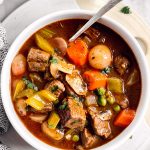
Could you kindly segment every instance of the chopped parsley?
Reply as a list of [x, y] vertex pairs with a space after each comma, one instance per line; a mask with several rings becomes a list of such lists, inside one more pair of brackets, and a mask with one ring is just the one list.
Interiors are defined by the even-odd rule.
[[26, 85], [28, 87], [26, 88], [32, 89], [36, 91], [38, 91], [38, 87], [33, 83], [29, 80], [28, 81], [27, 77], [23, 77], [22, 79]]
[[58, 62], [58, 60], [57, 59], [52, 57], [50, 60], [51, 63], [57, 64]]
[[55, 86], [51, 87], [51, 92], [53, 92], [57, 91], [58, 87], [57, 85], [53, 85]]
[[131, 14], [132, 13], [129, 6], [127, 6], [123, 7], [120, 11], [122, 13], [127, 14]]
[[61, 105], [59, 107], [59, 109], [62, 110], [68, 109], [67, 108], [68, 105], [66, 101]]
[[111, 67], [106, 67], [108, 68], [105, 68], [100, 72], [104, 74], [109, 74], [111, 71]]

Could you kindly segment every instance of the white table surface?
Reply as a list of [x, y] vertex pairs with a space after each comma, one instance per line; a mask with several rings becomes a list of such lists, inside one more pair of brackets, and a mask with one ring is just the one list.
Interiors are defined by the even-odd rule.
[[[143, 20], [144, 20], [150, 25], [150, 0], [124, 0], [127, 4], [136, 10], [143, 18]], [[25, 2], [29, 0], [4, 0], [3, 4], [1, 5], [0, 6], [0, 21], [2, 21], [5, 17], [19, 6]]]
[[[4, 135], [0, 137], [0, 140], [5, 143], [9, 143], [9, 146], [14, 150], [22, 150], [22, 145], [24, 150], [34, 150], [34, 148], [33, 148], [27, 144], [24, 140], [20, 138], [20, 136], [16, 133], [12, 127], [10, 127], [9, 132]], [[150, 0], [125, 0], [125, 2], [137, 11], [143, 18], [149, 25], [150, 23], [150, 9], [149, 11], [150, 4]], [[28, 0], [4, 0], [3, 4], [1, 5], [0, 6], [0, 21], [4, 20], [5, 17], [19, 6]], [[139, 147], [135, 146], [134, 150], [149, 150], [150, 148], [149, 149], [150, 140], [147, 139], [148, 135], [150, 135], [150, 130], [147, 129], [149, 128], [145, 123], [143, 127], [143, 125], [140, 126], [139, 129], [140, 130], [143, 132], [145, 132], [145, 134], [142, 134], [142, 139], [145, 139], [145, 143], [146, 144]], [[137, 133], [138, 135], [133, 137], [132, 144], [139, 143], [138, 145], [140, 145], [141, 142], [144, 142], [139, 140], [141, 138], [138, 138], [139, 134]], [[131, 142], [128, 142], [128, 144], [122, 146], [127, 149], [129, 148], [129, 144], [131, 144]], [[15, 144], [17, 140], [17, 145], [13, 145], [14, 142]], [[8, 136], [11, 135], [12, 135], [13, 132], [13, 137]], [[147, 145], [149, 145], [149, 146], [146, 146]], [[144, 129], [142, 128], [144, 127]], [[122, 150], [121, 148], [120, 150]]]

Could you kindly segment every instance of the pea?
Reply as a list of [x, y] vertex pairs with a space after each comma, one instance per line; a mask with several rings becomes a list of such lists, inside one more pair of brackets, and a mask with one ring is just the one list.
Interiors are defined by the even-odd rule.
[[105, 88], [98, 88], [97, 90], [97, 94], [102, 96], [103, 95], [105, 94], [106, 90]]
[[74, 142], [78, 142], [79, 140], [79, 135], [73, 135], [72, 139]]
[[114, 104], [115, 100], [116, 99], [112, 96], [111, 96], [107, 98], [107, 100], [110, 105]]
[[115, 105], [113, 108], [115, 112], [119, 112], [121, 109], [119, 105]]
[[104, 96], [100, 96], [98, 99], [98, 104], [102, 106], [106, 106], [107, 102]]

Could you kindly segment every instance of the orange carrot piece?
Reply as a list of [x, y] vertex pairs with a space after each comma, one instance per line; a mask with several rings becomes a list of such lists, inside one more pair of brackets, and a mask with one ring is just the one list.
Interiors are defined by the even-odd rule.
[[97, 88], [104, 87], [106, 87], [107, 81], [107, 76], [103, 74], [98, 71], [93, 70], [89, 70], [89, 71], [84, 72], [83, 76], [88, 83], [88, 88], [89, 90], [93, 90]]
[[135, 116], [135, 112], [136, 114], [135, 110], [129, 109], [125, 109], [121, 111], [117, 117], [114, 122], [114, 125], [120, 127], [126, 127], [131, 123]]
[[80, 66], [84, 65], [87, 61], [88, 49], [87, 45], [83, 40], [79, 39], [78, 39], [74, 41], [69, 43], [69, 45], [67, 49], [67, 53], [69, 57], [72, 61], [73, 63]]

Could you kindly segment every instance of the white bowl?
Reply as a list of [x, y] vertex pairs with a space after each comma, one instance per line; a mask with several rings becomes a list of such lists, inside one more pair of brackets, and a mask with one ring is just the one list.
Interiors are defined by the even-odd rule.
[[[10, 84], [11, 64], [13, 59], [18, 52], [18, 51], [27, 39], [34, 33], [41, 28], [56, 21], [66, 19], [71, 19], [75, 18], [82, 19], [90, 19], [93, 14], [93, 13], [88, 11], [74, 10], [70, 10], [68, 11], [63, 11], [47, 15], [47, 16], [41, 18], [29, 26], [19, 35], [11, 46], [7, 55], [5, 59], [4, 64], [2, 70], [1, 79], [2, 99], [5, 110], [8, 117], [11, 123], [21, 137], [31, 145], [37, 149], [44, 150], [50, 150], [59, 149], [54, 147], [53, 147], [43, 142], [37, 138], [27, 129], [19, 118], [14, 109], [14, 107], [11, 99], [10, 90]], [[148, 105], [148, 95], [150, 92], [148, 94], [148, 89], [149, 81], [148, 77], [149, 73], [148, 70], [148, 66], [146, 62], [146, 59], [142, 50], [135, 39], [134, 38], [125, 28], [115, 21], [109, 18], [105, 17], [104, 17], [97, 22], [99, 22], [110, 28], [121, 36], [126, 42], [132, 50], [136, 58], [139, 65], [140, 70], [142, 79], [142, 89], [140, 101], [138, 107], [135, 118], [131, 124], [119, 135], [115, 138], [106, 144], [102, 146], [95, 148], [97, 150], [104, 150], [109, 149], [111, 150], [117, 147], [122, 144], [125, 140], [131, 136], [133, 132], [138, 126], [143, 117], [146, 110], [146, 106]]]

